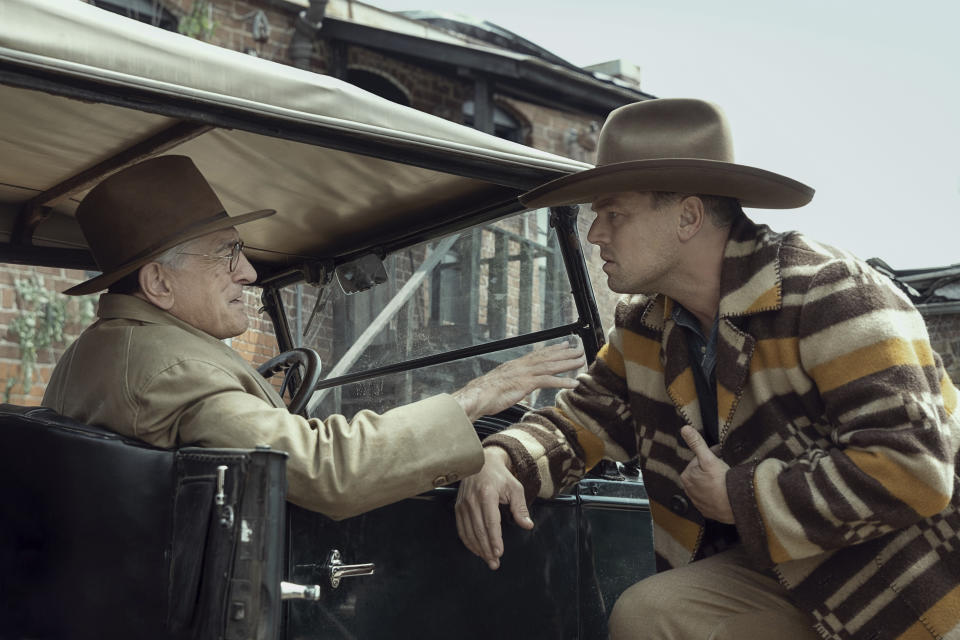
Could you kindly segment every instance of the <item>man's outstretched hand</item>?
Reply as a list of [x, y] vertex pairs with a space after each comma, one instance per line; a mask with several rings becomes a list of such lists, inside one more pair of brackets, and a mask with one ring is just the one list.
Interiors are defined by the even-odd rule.
[[576, 380], [556, 375], [582, 367], [585, 363], [582, 348], [563, 343], [542, 348], [514, 360], [503, 363], [488, 373], [473, 380], [452, 394], [472, 421], [481, 416], [495, 414], [512, 406], [538, 388], [574, 388], [577, 384]]
[[[503, 551], [500, 504], [508, 505], [516, 522], [525, 529], [532, 529], [534, 525], [527, 508], [522, 485], [511, 472], [507, 452], [498, 447], [484, 448], [484, 465], [480, 472], [462, 480], [456, 503], [456, 520], [458, 533], [465, 546], [485, 561], [491, 569], [498, 569]], [[471, 420], [502, 411], [512, 406], [538, 388], [574, 388], [578, 383], [573, 379], [557, 375], [582, 367], [585, 363], [582, 347], [570, 347], [566, 343], [546, 347], [500, 365], [452, 394]]]
[[457, 528], [459, 536], [467, 548], [485, 561], [493, 571], [499, 567], [504, 548], [502, 537], [500, 504], [507, 504], [517, 524], [526, 529], [532, 529], [534, 525], [527, 508], [522, 485], [511, 473], [507, 453], [499, 447], [492, 446], [484, 449], [485, 464], [479, 473], [466, 478], [461, 482], [455, 507]]
[[730, 467], [712, 451], [699, 433], [692, 427], [688, 425], [681, 428], [681, 435], [696, 456], [680, 475], [681, 484], [695, 506], [704, 517], [720, 522], [731, 524], [735, 522], [726, 487], [726, 474]]

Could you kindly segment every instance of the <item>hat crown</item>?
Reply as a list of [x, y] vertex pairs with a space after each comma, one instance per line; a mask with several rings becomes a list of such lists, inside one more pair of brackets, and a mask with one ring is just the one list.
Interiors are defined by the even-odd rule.
[[677, 159], [699, 159], [732, 163], [734, 159], [731, 133], [725, 117], [718, 107], [708, 102], [694, 99], [658, 99], [635, 103], [621, 107], [611, 112], [603, 126], [598, 141], [597, 166], [640, 160]]
[[145, 255], [155, 255], [169, 247], [171, 241], [190, 234], [191, 230], [217, 217], [226, 215], [223, 205], [191, 159], [185, 156], [162, 156], [136, 164], [110, 176], [90, 191], [77, 208], [76, 216], [89, 247], [101, 271], [108, 272]]
[[594, 201], [600, 195], [624, 191], [662, 191], [736, 198], [743, 207], [775, 208], [791, 208], [803, 206], [813, 197], [814, 190], [808, 186], [784, 176], [765, 170], [735, 163], [731, 133], [725, 117], [717, 106], [703, 100], [670, 98], [649, 100], [620, 107], [609, 114], [599, 136], [597, 165], [593, 168], [555, 179], [520, 196], [520, 200], [530, 208], [576, 204]]
[[273, 209], [264, 209], [237, 216], [229, 216], [212, 188], [188, 156], [161, 156], [144, 161], [113, 174], [90, 191], [77, 208], [76, 217], [95, 261], [103, 273], [65, 291], [69, 295], [83, 295], [101, 290], [144, 265], [152, 258], [184, 242], [211, 233], [261, 219], [275, 213]]

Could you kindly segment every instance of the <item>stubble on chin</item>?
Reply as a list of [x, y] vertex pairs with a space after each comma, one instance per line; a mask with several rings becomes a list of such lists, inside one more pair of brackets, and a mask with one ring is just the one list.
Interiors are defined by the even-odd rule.
[[633, 295], [641, 295], [652, 296], [658, 293], [650, 287], [643, 284], [632, 284], [619, 281], [615, 281], [612, 277], [608, 276], [607, 287], [613, 292], [618, 294]]

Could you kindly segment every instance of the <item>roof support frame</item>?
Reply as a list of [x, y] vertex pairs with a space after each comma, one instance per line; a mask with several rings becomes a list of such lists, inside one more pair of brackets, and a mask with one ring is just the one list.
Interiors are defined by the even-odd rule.
[[210, 103], [187, 97], [164, 94], [161, 101], [150, 90], [116, 86], [85, 77], [46, 73], [37, 69], [20, 69], [15, 65], [0, 61], [0, 83], [87, 101], [104, 103], [227, 129], [233, 129], [330, 148], [494, 183], [507, 187], [526, 190], [567, 174], [561, 170], [495, 161], [459, 152], [438, 149], [429, 145], [419, 148], [408, 140], [399, 140], [290, 120], [276, 115], [252, 112], [222, 104]]
[[31, 246], [33, 234], [41, 223], [48, 218], [55, 205], [65, 199], [94, 185], [113, 173], [193, 139], [214, 128], [210, 125], [188, 122], [180, 122], [168, 128], [59, 183], [32, 198], [22, 205], [20, 213], [15, 224], [11, 239], [13, 244]]

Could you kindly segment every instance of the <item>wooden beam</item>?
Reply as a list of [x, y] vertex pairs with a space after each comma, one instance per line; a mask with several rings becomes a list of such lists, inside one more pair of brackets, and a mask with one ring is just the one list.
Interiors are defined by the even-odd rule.
[[87, 249], [80, 249], [44, 247], [27, 247], [19, 245], [0, 243], [0, 262], [6, 263], [72, 269], [98, 271], [99, 269], [93, 257]]
[[37, 195], [22, 205], [21, 212], [16, 221], [11, 239], [13, 244], [31, 245], [33, 235], [37, 228], [50, 214], [56, 204], [96, 184], [113, 173], [173, 148], [199, 136], [215, 127], [211, 125], [190, 122], [180, 122], [155, 135], [131, 146], [117, 154], [67, 179]]

